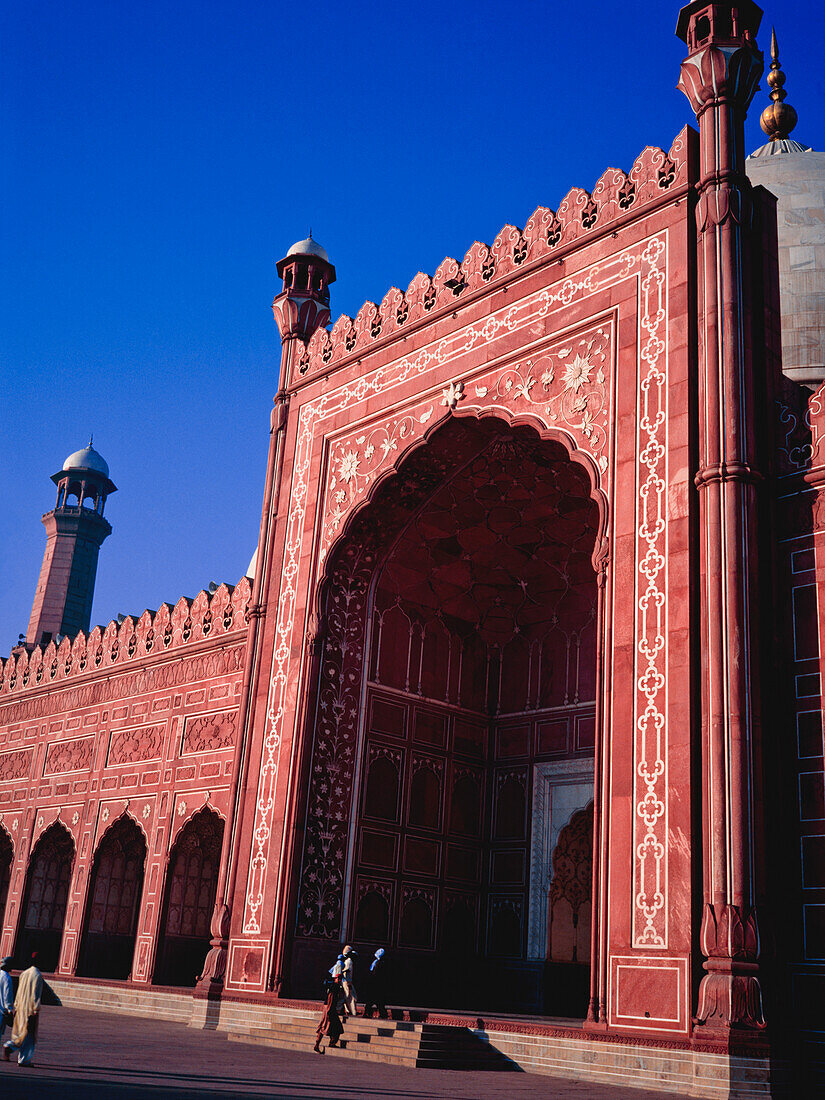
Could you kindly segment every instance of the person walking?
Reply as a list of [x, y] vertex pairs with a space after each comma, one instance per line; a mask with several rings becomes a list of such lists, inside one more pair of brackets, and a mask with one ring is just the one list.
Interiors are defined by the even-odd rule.
[[37, 1035], [37, 1027], [43, 987], [43, 977], [36, 964], [37, 952], [31, 957], [31, 966], [21, 973], [14, 1008], [14, 1016], [11, 1040], [4, 1044], [3, 1053], [4, 1059], [8, 1061], [13, 1050], [18, 1050], [18, 1066], [31, 1066]]
[[330, 978], [335, 984], [335, 996], [334, 1003], [337, 1014], [344, 1015], [344, 994], [342, 982], [345, 958], [343, 954], [339, 954], [335, 962], [328, 972]]
[[13, 959], [10, 955], [0, 960], [0, 1040], [2, 1040], [6, 1025], [12, 1025], [14, 1011], [14, 1001], [13, 984], [10, 970]]
[[346, 1013], [354, 1017], [357, 1015], [357, 995], [354, 980], [354, 960], [358, 955], [349, 944], [343, 948], [343, 970], [341, 976], [341, 982], [343, 993], [344, 1008]]
[[325, 982], [327, 994], [325, 1003], [316, 1033], [316, 1040], [313, 1050], [318, 1053], [323, 1053], [322, 1040], [325, 1034], [328, 1038], [328, 1046], [335, 1048], [344, 1029], [338, 1013], [338, 1004], [341, 988], [340, 976], [333, 977], [331, 973]]
[[367, 976], [367, 998], [365, 1002], [364, 1013], [365, 1017], [371, 1017], [374, 1009], [376, 1015], [384, 1019], [388, 1019], [388, 1013], [386, 1005], [386, 971], [385, 948], [377, 948]]

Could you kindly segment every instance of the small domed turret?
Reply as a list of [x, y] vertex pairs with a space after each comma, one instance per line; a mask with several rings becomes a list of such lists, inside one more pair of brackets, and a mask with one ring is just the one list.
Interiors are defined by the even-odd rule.
[[273, 311], [283, 341], [296, 336], [306, 342], [317, 329], [327, 324], [330, 318], [329, 299], [329, 285], [336, 280], [335, 268], [330, 262], [326, 251], [313, 238], [310, 230], [308, 237], [292, 245], [285, 256], [277, 265], [278, 274], [283, 280], [283, 290], [273, 301]]

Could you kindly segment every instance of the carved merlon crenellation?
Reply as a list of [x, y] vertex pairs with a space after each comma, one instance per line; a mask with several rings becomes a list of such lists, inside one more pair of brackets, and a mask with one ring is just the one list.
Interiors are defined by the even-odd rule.
[[691, 180], [691, 131], [687, 126], [677, 136], [668, 152], [648, 145], [636, 159], [629, 173], [611, 167], [605, 172], [590, 193], [575, 187], [565, 197], [557, 211], [539, 206], [522, 229], [509, 225], [504, 226], [491, 245], [475, 241], [460, 263], [452, 257], [445, 258], [433, 276], [418, 272], [405, 292], [392, 286], [379, 304], [366, 301], [354, 318], [340, 314], [331, 330], [317, 327], [297, 362], [297, 370], [290, 382], [306, 379], [350, 359], [365, 354], [382, 341], [404, 335], [443, 310], [452, 310], [474, 293], [484, 291], [539, 263], [561, 258], [569, 248], [590, 237], [595, 237], [646, 206], [652, 206]]
[[29, 653], [23, 652], [0, 661], [0, 696], [16, 693], [25, 688], [40, 688], [71, 677], [125, 664], [229, 633], [246, 629], [251, 589], [249, 578], [243, 577], [235, 586], [222, 584], [212, 593], [203, 590], [193, 599], [182, 597], [174, 607], [164, 602], [157, 611], [146, 610], [138, 619], [128, 616], [121, 621], [112, 621], [105, 627], [97, 626], [86, 635], [82, 631], [72, 639], [64, 638], [57, 647], [53, 640], [44, 648], [37, 646]]

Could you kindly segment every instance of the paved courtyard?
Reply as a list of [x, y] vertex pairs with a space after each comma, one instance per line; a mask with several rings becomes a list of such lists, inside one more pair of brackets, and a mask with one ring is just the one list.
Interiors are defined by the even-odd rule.
[[0, 1059], [0, 1095], [5, 1100], [34, 1100], [41, 1097], [57, 1100], [183, 1100], [187, 1098], [270, 1098], [373, 1100], [427, 1100], [440, 1097], [471, 1100], [487, 1097], [514, 1100], [661, 1100], [674, 1094], [588, 1084], [515, 1072], [464, 1072], [412, 1069], [340, 1059], [231, 1042], [221, 1034], [130, 1016], [44, 1005], [34, 1066], [26, 1069]]

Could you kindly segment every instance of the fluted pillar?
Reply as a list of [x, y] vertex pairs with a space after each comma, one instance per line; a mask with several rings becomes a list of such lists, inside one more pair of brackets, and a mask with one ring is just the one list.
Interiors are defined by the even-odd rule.
[[760, 713], [756, 671], [757, 496], [760, 477], [755, 421], [752, 286], [752, 193], [744, 169], [744, 120], [764, 66], [754, 38], [762, 15], [755, 3], [692, 3], [682, 10], [677, 31], [691, 50], [681, 67], [680, 87], [697, 115], [700, 134], [700, 177], [697, 209], [698, 309], [698, 467], [695, 477], [699, 506], [703, 823], [703, 910], [699, 947], [706, 958], [695, 1020], [705, 1034], [725, 1037], [734, 1029], [759, 1029], [764, 1026], [759, 971], [759, 933], [756, 903], [754, 785], [759, 766], [756, 738]]

